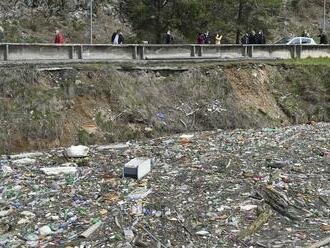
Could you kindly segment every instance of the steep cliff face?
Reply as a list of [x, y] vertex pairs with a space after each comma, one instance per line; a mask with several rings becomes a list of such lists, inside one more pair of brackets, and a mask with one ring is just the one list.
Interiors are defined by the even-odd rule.
[[86, 144], [105, 143], [165, 135], [171, 133], [218, 129], [273, 127], [312, 121], [330, 121], [330, 71], [328, 66], [273, 65], [247, 64], [227, 65], [211, 64], [202, 66], [198, 65], [179, 65], [171, 68], [161, 65], [141, 68], [133, 65], [117, 66], [92, 64], [67, 66], [60, 68], [41, 68], [37, 66], [25, 66], [6, 68], [0, 68], [1, 77], [0, 82], [0, 151], [8, 153], [15, 151], [39, 149], [78, 143]]

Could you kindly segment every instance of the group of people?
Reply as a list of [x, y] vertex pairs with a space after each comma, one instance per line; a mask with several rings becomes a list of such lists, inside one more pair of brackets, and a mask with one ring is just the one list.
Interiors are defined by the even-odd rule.
[[197, 44], [215, 44], [220, 45], [223, 36], [218, 33], [210, 34], [210, 32], [208, 31], [205, 33], [199, 33], [196, 40]]
[[[123, 44], [124, 40], [123, 34], [122, 34], [121, 30], [118, 30], [112, 34], [111, 41], [112, 44]], [[65, 38], [63, 33], [58, 29], [56, 29], [55, 34], [55, 38], [54, 43], [57, 44], [64, 44], [65, 42]], [[1, 35], [0, 37], [0, 42], [1, 40]], [[1, 32], [1, 28], [0, 30]]]
[[266, 38], [262, 30], [261, 30], [257, 33], [254, 31], [249, 32], [251, 33], [245, 33], [241, 39], [241, 44], [245, 44], [243, 45], [250, 44], [266, 44]]
[[[262, 30], [261, 29], [257, 34], [254, 30], [249, 33], [245, 33], [241, 39], [241, 44], [245, 45], [246, 44], [266, 44], [266, 38]], [[208, 31], [204, 33], [199, 33], [196, 40], [197, 44], [215, 44], [220, 45], [222, 40], [223, 36], [218, 33], [214, 33], [212, 34]], [[118, 30], [112, 34], [111, 41], [112, 44], [119, 44], [119, 45], [124, 43], [124, 37], [122, 31]], [[55, 33], [55, 37], [54, 44], [65, 44], [65, 39], [64, 34], [58, 29], [56, 29]], [[162, 43], [169, 44], [174, 44], [174, 38], [169, 29], [164, 36], [164, 42]], [[320, 44], [328, 44], [328, 39], [324, 31], [320, 29], [320, 33], [318, 36], [320, 40]], [[4, 30], [2, 26], [0, 26], [0, 42], [3, 42], [4, 38]], [[300, 37], [310, 37], [309, 33], [305, 29]]]

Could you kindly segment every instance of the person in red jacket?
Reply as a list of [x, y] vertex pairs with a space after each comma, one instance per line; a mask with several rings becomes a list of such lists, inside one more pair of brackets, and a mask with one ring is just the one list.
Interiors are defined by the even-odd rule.
[[197, 37], [197, 44], [205, 44], [205, 38], [204, 34], [200, 33], [199, 33]]
[[62, 33], [57, 29], [56, 28], [55, 35], [55, 44], [64, 44], [65, 40], [63, 33]]

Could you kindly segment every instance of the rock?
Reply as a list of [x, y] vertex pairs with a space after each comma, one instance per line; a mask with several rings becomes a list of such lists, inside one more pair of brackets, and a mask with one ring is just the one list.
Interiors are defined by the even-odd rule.
[[39, 228], [39, 232], [40, 236], [44, 237], [49, 235], [53, 234], [53, 232], [49, 226], [48, 225], [44, 225], [46, 226], [43, 226]]
[[78, 146], [72, 146], [66, 149], [65, 151], [65, 155], [70, 158], [80, 158], [87, 157], [89, 152], [89, 148], [85, 146], [80, 145]]

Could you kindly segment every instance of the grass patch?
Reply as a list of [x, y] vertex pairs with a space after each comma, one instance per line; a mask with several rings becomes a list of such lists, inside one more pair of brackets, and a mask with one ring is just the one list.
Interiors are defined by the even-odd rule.
[[278, 62], [276, 62], [282, 64], [297, 65], [319, 65], [330, 66], [330, 58], [308, 58], [306, 59], [295, 59]]

